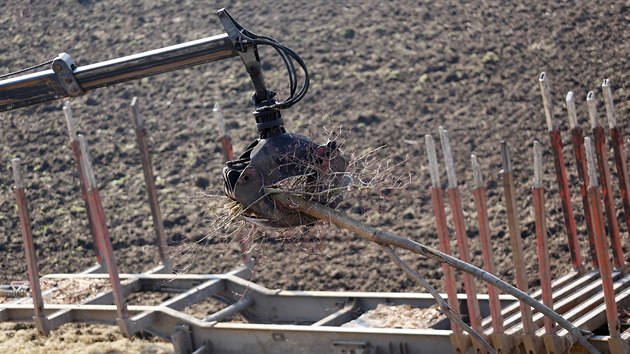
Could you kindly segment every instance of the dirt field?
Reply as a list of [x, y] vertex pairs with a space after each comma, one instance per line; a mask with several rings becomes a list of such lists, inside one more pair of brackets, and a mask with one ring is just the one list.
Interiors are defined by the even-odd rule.
[[[0, 58], [1, 74], [53, 58], [58, 52], [69, 52], [79, 66], [222, 33], [215, 11], [225, 5], [236, 19], [254, 32], [275, 37], [302, 55], [313, 78], [308, 97], [283, 115], [289, 131], [326, 138], [319, 126], [344, 130], [343, 148], [349, 155], [387, 145], [376, 154], [402, 163], [392, 174], [412, 177], [404, 189], [377, 188], [346, 200], [339, 208], [359, 219], [437, 248], [437, 240], [431, 204], [424, 134], [436, 134], [439, 125], [448, 128], [465, 205], [464, 210], [475, 265], [482, 265], [471, 193], [470, 153], [479, 155], [488, 183], [491, 225], [499, 276], [511, 281], [513, 275], [500, 178], [499, 140], [511, 143], [519, 197], [518, 204], [531, 284], [537, 285], [533, 212], [531, 208], [532, 142], [538, 138], [545, 148], [548, 219], [553, 273], [559, 276], [571, 268], [559, 204], [538, 82], [541, 70], [549, 74], [557, 123], [568, 128], [564, 98], [568, 90], [574, 90], [581, 126], [590, 133], [584, 101], [588, 90], [596, 90], [602, 123], [601, 79], [610, 78], [617, 105], [617, 120], [627, 132], [630, 107], [630, 8], [626, 1], [610, 1], [604, 4], [532, 1], [527, 6], [501, 1], [382, 2], [354, 1], [339, 5], [323, 1], [276, 1], [265, 4], [246, 1], [211, 3], [184, 0], [173, 3], [165, 1], [94, 1], [4, 2], [0, 19], [3, 40]], [[121, 272], [139, 272], [151, 268], [158, 260], [129, 110], [130, 99], [137, 95], [149, 129], [161, 205], [172, 258], [182, 271], [206, 273], [227, 271], [239, 265], [238, 246], [213, 228], [224, 201], [211, 195], [221, 195], [221, 154], [216, 124], [210, 111], [217, 100], [222, 103], [237, 153], [257, 137], [250, 102], [252, 87], [240, 60], [235, 58], [99, 90], [72, 101], [79, 131], [89, 142], [115, 252]], [[93, 248], [59, 101], [0, 114], [0, 283], [27, 279], [18, 220], [14, 203], [9, 159], [19, 156], [23, 161], [41, 273], [77, 272], [94, 264]], [[271, 288], [321, 290], [420, 291], [379, 249], [334, 228], [320, 228], [295, 242], [281, 242], [265, 231], [254, 231], [261, 247], [255, 281]], [[589, 261], [573, 156], [565, 133], [565, 152], [583, 256]], [[261, 49], [268, 85], [286, 93], [288, 84], [280, 61], [271, 49]], [[418, 256], [403, 256], [441, 290], [440, 267]], [[39, 339], [31, 345], [49, 353], [60, 349]], [[0, 349], [16, 342], [0, 335]], [[624, 250], [628, 252], [628, 233], [622, 223]], [[183, 249], [200, 239], [205, 239], [186, 254]], [[90, 332], [76, 330], [81, 338]]]

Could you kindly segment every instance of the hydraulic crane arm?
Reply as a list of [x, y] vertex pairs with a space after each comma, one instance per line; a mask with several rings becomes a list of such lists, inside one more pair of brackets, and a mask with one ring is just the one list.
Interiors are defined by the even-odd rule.
[[[271, 37], [258, 35], [248, 30], [236, 22], [224, 8], [216, 13], [225, 29], [224, 34], [84, 66], [78, 67], [68, 53], [63, 53], [49, 62], [52, 66], [49, 70], [17, 76], [0, 81], [0, 112], [63, 98], [80, 96], [91, 90], [178, 69], [238, 56], [242, 61], [254, 87], [253, 101], [255, 108], [254, 116], [259, 136], [237, 159], [227, 162], [223, 171], [224, 189], [227, 196], [244, 206], [247, 213], [243, 218], [256, 224], [274, 227], [287, 227], [312, 224], [315, 220], [297, 211], [279, 209], [265, 191], [265, 187], [274, 186], [289, 178], [302, 177], [307, 182], [306, 189], [317, 195], [316, 202], [336, 208], [342, 196], [327, 191], [349, 183], [349, 176], [345, 176], [347, 162], [334, 141], [318, 146], [310, 138], [286, 132], [281, 110], [291, 107], [304, 97], [309, 87], [309, 75], [305, 63], [296, 52]], [[267, 89], [263, 76], [257, 46], [271, 46], [284, 62], [289, 82], [289, 94], [282, 100], [277, 100], [275, 92]], [[297, 69], [302, 69], [301, 81]]]
[[166, 72], [237, 56], [239, 55], [226, 33], [193, 41], [89, 65], [77, 67], [71, 57], [67, 54], [63, 53], [53, 60], [51, 69], [0, 81], [0, 111], [6, 111], [35, 104], [67, 97], [79, 96], [94, 89]]
[[234, 57], [241, 56], [254, 85], [257, 95], [261, 101], [267, 99], [256, 45], [240, 37], [245, 30], [222, 8], [217, 14], [225, 28], [226, 33], [197, 40], [93, 64], [78, 67], [70, 56], [64, 52], [51, 61], [51, 68], [44, 71], [13, 77], [0, 81], [0, 111], [6, 111], [67, 97], [76, 97], [94, 89], [188, 67]]

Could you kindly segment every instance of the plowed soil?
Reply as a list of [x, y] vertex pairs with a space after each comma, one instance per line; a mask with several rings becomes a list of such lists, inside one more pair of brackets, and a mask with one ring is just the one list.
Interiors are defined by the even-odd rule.
[[[274, 37], [298, 52], [308, 65], [312, 80], [308, 96], [284, 114], [287, 130], [325, 140], [324, 129], [343, 132], [343, 148], [350, 156], [383, 146], [374, 155], [400, 164], [388, 174], [411, 177], [402, 189], [383, 184], [346, 199], [339, 208], [356, 218], [438, 248], [423, 135], [437, 133], [438, 125], [448, 128], [460, 187], [473, 263], [482, 266], [476, 217], [471, 191], [470, 153], [479, 156], [488, 187], [490, 223], [499, 276], [512, 282], [514, 269], [509, 243], [500, 171], [500, 140], [505, 140], [511, 145], [518, 196], [518, 213], [531, 286], [538, 285], [533, 212], [531, 204], [532, 142], [537, 138], [544, 147], [547, 212], [552, 270], [556, 277], [571, 269], [538, 81], [543, 70], [550, 76], [556, 122], [563, 130], [564, 148], [583, 258], [590, 265], [584, 220], [564, 101], [567, 91], [575, 92], [580, 125], [590, 135], [585, 100], [588, 90], [595, 90], [602, 124], [605, 118], [600, 85], [603, 78], [611, 79], [619, 125], [627, 132], [630, 112], [630, 8], [626, 1], [531, 2], [479, 1], [353, 1], [349, 2], [297, 1], [207, 3], [185, 1], [90, 1], [4, 2], [0, 16], [0, 72], [9, 72], [51, 59], [59, 52], [69, 52], [80, 66], [223, 33], [215, 11], [225, 6], [238, 21], [254, 32]], [[203, 273], [224, 272], [240, 265], [238, 246], [233, 237], [214, 229], [225, 200], [220, 199], [222, 159], [217, 126], [211, 111], [216, 101], [221, 103], [237, 154], [256, 138], [250, 98], [253, 88], [240, 60], [235, 58], [98, 90], [72, 101], [79, 131], [88, 139], [113, 245], [121, 272], [142, 272], [157, 264], [158, 258], [129, 108], [131, 97], [137, 96], [148, 127], [159, 195], [171, 256], [180, 271]], [[94, 264], [94, 250], [59, 101], [0, 114], [0, 283], [27, 279], [9, 159], [21, 157], [41, 274], [81, 271]], [[306, 235], [283, 242], [266, 230], [242, 231], [257, 239], [259, 260], [254, 281], [271, 288], [318, 290], [422, 291], [376, 247], [334, 228], [322, 226]], [[284, 70], [273, 49], [260, 48], [268, 85], [283, 93], [288, 91]], [[439, 289], [443, 289], [440, 266], [421, 257], [403, 253], [403, 257]], [[624, 248], [628, 252], [628, 233], [619, 201], [618, 213]], [[35, 349], [50, 352], [41, 340]]]

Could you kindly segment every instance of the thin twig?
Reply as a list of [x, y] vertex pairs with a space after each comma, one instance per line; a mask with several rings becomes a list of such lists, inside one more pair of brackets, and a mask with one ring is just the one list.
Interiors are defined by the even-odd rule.
[[416, 281], [431, 294], [442, 310], [445, 315], [452, 321], [455, 322], [473, 337], [481, 343], [489, 353], [497, 353], [494, 349], [483, 337], [469, 326], [450, 308], [445, 300], [441, 296], [438, 291], [434, 288], [417, 272], [413, 269], [397, 255], [395, 251], [392, 247], [385, 245], [380, 245], [381, 249], [389, 256], [391, 260], [399, 266], [408, 276]]
[[[319, 204], [280, 192], [276, 191], [273, 197], [278, 204], [286, 208], [296, 209], [301, 212], [348, 230], [363, 238], [381, 245], [396, 246], [422, 255], [441, 263], [445, 263], [459, 270], [467, 273], [492, 285], [526, 303], [546, 316], [551, 318], [562, 327], [566, 329], [572, 336], [577, 341], [590, 353], [600, 353], [584, 336], [592, 334], [576, 327], [570, 322], [559, 314], [533, 298], [526, 293], [510, 285], [494, 275], [463, 261], [422, 244], [402, 237], [395, 234], [379, 230], [354, 219], [338, 211]], [[266, 190], [271, 193], [275, 192]]]

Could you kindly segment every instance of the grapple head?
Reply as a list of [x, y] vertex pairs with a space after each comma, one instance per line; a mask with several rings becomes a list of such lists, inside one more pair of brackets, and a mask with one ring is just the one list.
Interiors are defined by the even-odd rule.
[[[219, 10], [219, 16], [231, 41], [241, 57], [254, 86], [253, 102], [256, 109], [254, 114], [259, 135], [259, 139], [252, 143], [238, 159], [229, 161], [223, 171], [225, 194], [244, 207], [244, 219], [259, 225], [274, 227], [291, 227], [311, 224], [316, 220], [297, 211], [277, 206], [267, 192], [270, 187], [286, 187], [291, 184], [289, 191], [301, 193], [305, 197], [327, 206], [336, 207], [341, 199], [339, 187], [350, 184], [350, 178], [345, 175], [347, 163], [334, 141], [323, 145], [316, 144], [306, 137], [286, 132], [284, 128], [281, 110], [289, 108], [301, 100], [305, 95], [309, 86], [309, 74], [304, 62], [297, 53], [272, 38], [265, 36], [259, 36], [240, 25], [224, 10]], [[288, 97], [280, 101], [275, 100], [276, 93], [266, 87], [262, 74], [262, 67], [257, 49], [258, 45], [272, 46], [279, 53], [287, 69], [290, 91]], [[303, 84], [298, 88], [299, 75], [296, 70], [299, 66], [302, 70]]]
[[305, 136], [289, 133], [285, 133], [265, 139], [257, 139], [237, 160], [229, 161], [223, 171], [225, 194], [244, 207], [243, 218], [258, 225], [280, 228], [314, 224], [315, 219], [296, 210], [281, 208], [275, 204], [266, 189], [270, 187], [277, 187], [300, 193], [305, 197], [333, 208], [337, 206], [341, 200], [341, 195], [338, 191], [339, 187], [349, 184], [349, 177], [345, 175], [347, 162], [334, 141], [323, 145], [318, 145]]

